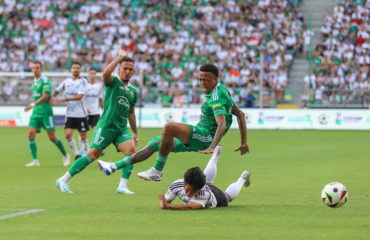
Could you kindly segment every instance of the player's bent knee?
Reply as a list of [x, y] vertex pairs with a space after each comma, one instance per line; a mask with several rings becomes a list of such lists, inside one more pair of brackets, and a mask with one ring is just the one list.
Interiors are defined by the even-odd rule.
[[163, 129], [164, 132], [172, 133], [172, 132], [176, 131], [176, 123], [172, 122], [167, 122], [169, 123], [166, 123]]

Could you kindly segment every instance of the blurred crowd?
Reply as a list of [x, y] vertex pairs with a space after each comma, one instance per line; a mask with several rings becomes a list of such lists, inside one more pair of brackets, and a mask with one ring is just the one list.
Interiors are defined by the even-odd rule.
[[[303, 19], [298, 6], [299, 0], [172, 0], [163, 1], [157, 0], [93, 0], [89, 1], [83, 0], [64, 1], [60, 0], [42, 0], [26, 1], [4, 0], [0, 8], [0, 71], [18, 72], [29, 71], [33, 60], [41, 60], [44, 65], [44, 71], [59, 72], [68, 72], [68, 59], [76, 60], [82, 63], [82, 70], [87, 71], [91, 66], [101, 71], [116, 57], [119, 47], [130, 51], [135, 60], [136, 73], [133, 77], [133, 83], [139, 85], [139, 71], [143, 70], [146, 91], [160, 95], [170, 94], [172, 100], [188, 102], [187, 87], [191, 87], [190, 101], [194, 103], [200, 102], [201, 96], [198, 80], [199, 67], [206, 63], [212, 63], [218, 66], [221, 71], [221, 81], [228, 86], [235, 101], [241, 104], [247, 99], [258, 99], [259, 85], [262, 80], [264, 105], [269, 103], [272, 91], [276, 92], [278, 100], [282, 101], [281, 94], [288, 84], [287, 74], [295, 54], [301, 54], [303, 50], [302, 25]], [[264, 79], [260, 79], [260, 50], [264, 56], [263, 67], [265, 72]], [[9, 87], [0, 85], [1, 96], [9, 95]], [[149, 94], [144, 100], [150, 102], [160, 101], [157, 96]], [[190, 32], [190, 46], [187, 45]]]
[[[370, 0], [341, 0], [334, 6], [333, 11], [326, 16], [325, 21], [321, 29], [321, 38], [313, 53], [313, 67], [311, 71], [311, 76], [307, 75], [304, 80], [305, 84], [305, 89], [302, 98], [305, 105], [310, 97], [313, 103], [326, 105], [333, 104], [370, 104], [370, 77], [369, 73], [370, 59]], [[308, 92], [309, 84], [312, 86], [311, 97]]]

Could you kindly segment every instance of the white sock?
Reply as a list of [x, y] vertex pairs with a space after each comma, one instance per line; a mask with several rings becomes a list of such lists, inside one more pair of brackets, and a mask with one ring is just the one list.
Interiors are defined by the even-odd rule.
[[123, 186], [126, 186], [128, 181], [128, 179], [122, 178], [120, 179], [119, 188]]
[[69, 138], [71, 139], [67, 139], [67, 141], [70, 147], [74, 153], [75, 155], [79, 155], [79, 153], [78, 149], [76, 145], [76, 143], [73, 137]]
[[79, 142], [79, 150], [80, 152], [83, 151], [83, 142], [80, 135], [78, 136]]
[[238, 195], [244, 184], [246, 180], [244, 178], [240, 177], [237, 181], [237, 182], [230, 184], [228, 188], [226, 189], [225, 193], [227, 193], [228, 194], [230, 198], [229, 201], [230, 201], [236, 198]]
[[212, 156], [207, 165], [204, 171], [203, 171], [206, 177], [206, 182], [212, 184], [214, 181], [216, 177], [217, 171], [217, 167], [218, 157], [214, 156]]
[[61, 179], [62, 181], [69, 182], [69, 181], [72, 177], [70, 173], [68, 171], [65, 173], [66, 174], [62, 176]]
[[84, 155], [86, 155], [89, 147], [89, 140], [87, 139], [84, 141], [82, 141], [82, 146], [84, 147], [80, 150], [82, 150]]

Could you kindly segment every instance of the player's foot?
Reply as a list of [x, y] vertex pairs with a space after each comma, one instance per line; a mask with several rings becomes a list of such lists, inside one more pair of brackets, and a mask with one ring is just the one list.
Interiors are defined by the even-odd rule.
[[117, 189], [116, 193], [119, 194], [135, 194], [135, 193], [130, 191], [126, 185], [118, 188]]
[[98, 160], [97, 162], [100, 169], [102, 171], [108, 176], [112, 174], [112, 173], [116, 171], [116, 169], [113, 169], [111, 166], [112, 163], [101, 161], [103, 160]]
[[243, 172], [241, 176], [243, 178], [246, 180], [244, 184], [244, 187], [248, 187], [251, 183], [251, 178], [250, 180], [251, 173], [247, 170]]
[[150, 168], [150, 169], [144, 172], [138, 173], [137, 176], [143, 179], [150, 181], [152, 180], [157, 181], [161, 181], [162, 176], [162, 172], [158, 170], [157, 170], [153, 167]]
[[82, 157], [79, 153], [78, 155], [75, 156], [75, 161]]
[[63, 180], [59, 179], [57, 180], [55, 185], [60, 189], [62, 193], [73, 193], [73, 192], [69, 190], [69, 182], [61, 181]]
[[104, 150], [101, 154], [101, 156], [104, 156], [105, 155], [105, 151]]
[[40, 166], [40, 164], [38, 160], [33, 160], [33, 161], [27, 164], [26, 163], [26, 167], [39, 166]]
[[68, 166], [70, 163], [70, 155], [69, 154], [65, 154], [67, 155], [63, 156], [63, 164], [64, 166]]
[[215, 157], [219, 158], [222, 151], [222, 145], [217, 145], [213, 154], [213, 157]]

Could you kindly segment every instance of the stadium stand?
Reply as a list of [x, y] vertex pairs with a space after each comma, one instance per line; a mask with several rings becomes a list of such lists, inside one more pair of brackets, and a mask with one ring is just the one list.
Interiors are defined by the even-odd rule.
[[[29, 72], [32, 61], [37, 59], [43, 62], [45, 72], [68, 72], [69, 57], [82, 63], [83, 72], [94, 66], [100, 72], [115, 57], [119, 47], [130, 51], [136, 62], [135, 68], [136, 72], [132, 79], [133, 84], [138, 85], [140, 79], [138, 70], [143, 69], [145, 84], [143, 101], [167, 104], [168, 101], [176, 102], [175, 106], [183, 106], [187, 101], [187, 68], [191, 70], [190, 81], [191, 93], [190, 98], [192, 103], [199, 103], [204, 96], [199, 88], [197, 78], [199, 66], [206, 63], [215, 63], [221, 71], [221, 81], [228, 86], [235, 102], [253, 108], [254, 102], [258, 97], [260, 64], [259, 47], [265, 46], [263, 66], [265, 73], [263, 81], [263, 104], [268, 105], [271, 101], [282, 102], [282, 96], [288, 82], [288, 72], [295, 54], [303, 51], [302, 29], [303, 19], [298, 6], [298, 0], [257, 0], [223, 1], [169, 0], [165, 1], [153, 0], [92, 1], [78, 0], [70, 1], [54, 0], [22, 1], [7, 0], [0, 8], [0, 71], [9, 72]], [[0, 87], [0, 99], [3, 103], [25, 101], [30, 98], [29, 87], [30, 81], [3, 78]], [[191, 53], [188, 60], [188, 24], [190, 25]], [[52, 84], [55, 88], [62, 78], [51, 78]]]
[[310, 97], [307, 90], [309, 86], [309, 74], [304, 78], [305, 88], [302, 98], [303, 104], [307, 104], [309, 97], [313, 100], [313, 104], [327, 106], [341, 106], [345, 105], [350, 106], [358, 105], [367, 106], [370, 104], [370, 77], [369, 73], [370, 59], [370, 0], [344, 0], [339, 2], [334, 7], [332, 12], [327, 15], [324, 23], [320, 30], [321, 36], [319, 43], [313, 51], [313, 67], [311, 71], [311, 83], [312, 91]]

